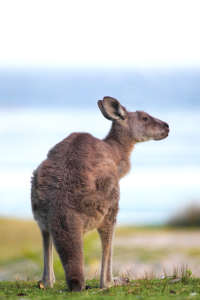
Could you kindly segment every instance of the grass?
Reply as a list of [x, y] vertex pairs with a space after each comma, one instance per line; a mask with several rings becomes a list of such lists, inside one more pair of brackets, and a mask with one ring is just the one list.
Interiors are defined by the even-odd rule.
[[92, 287], [90, 290], [84, 290], [79, 293], [69, 292], [64, 281], [56, 282], [53, 288], [39, 289], [37, 281], [28, 281], [16, 280], [13, 282], [5, 282], [7, 281], [0, 282], [0, 297], [3, 299], [7, 298], [10, 299], [18, 299], [23, 297], [27, 299], [62, 299], [66, 298], [70, 299], [110, 299], [111, 296], [115, 299], [164, 299], [200, 299], [200, 278], [193, 278], [189, 273], [183, 274], [185, 275], [177, 280], [167, 277], [163, 279], [159, 279], [153, 278], [149, 279], [147, 275], [147, 278], [131, 280], [129, 284], [125, 286], [115, 286], [105, 289], [99, 289], [99, 279], [86, 280], [86, 284]]
[[[101, 257], [101, 248], [99, 236], [96, 231], [91, 232], [85, 236], [84, 241], [85, 271], [87, 280], [86, 284], [92, 286], [92, 290], [85, 290], [80, 293], [69, 293], [64, 280], [64, 272], [57, 253], [54, 250], [54, 269], [57, 281], [52, 289], [40, 290], [37, 283], [41, 276], [43, 265], [42, 242], [39, 228], [35, 222], [27, 221], [0, 219], [0, 298], [4, 299], [8, 298], [13, 299], [59, 299], [68, 298], [73, 299], [77, 298], [84, 299], [108, 299], [112, 298], [141, 299], [200, 299], [200, 280], [193, 271], [189, 263], [191, 270], [180, 262], [179, 257], [185, 257], [185, 264], [189, 258], [193, 259], [198, 268], [200, 265], [200, 247], [196, 242], [196, 238], [199, 234], [199, 229], [187, 229], [163, 227], [117, 227], [114, 240], [114, 253], [113, 257], [114, 265], [114, 276], [122, 276], [136, 279], [132, 280], [128, 286], [118, 286], [103, 290], [99, 290], [99, 276]], [[171, 261], [174, 254], [178, 258], [175, 262], [174, 267], [169, 270], [167, 265], [166, 270], [162, 268], [162, 274], [165, 278], [159, 280], [154, 271], [145, 270], [144, 265], [154, 265], [162, 264], [163, 259]], [[135, 262], [142, 267], [142, 275], [136, 272], [137, 276], [126, 270], [120, 268], [133, 262]], [[194, 236], [195, 243], [188, 242], [186, 247], [176, 242], [177, 237], [185, 236], [189, 237]], [[156, 241], [160, 241], [160, 237], [173, 240], [170, 247], [167, 243], [156, 245]], [[181, 279], [177, 281], [171, 281], [178, 278]]]

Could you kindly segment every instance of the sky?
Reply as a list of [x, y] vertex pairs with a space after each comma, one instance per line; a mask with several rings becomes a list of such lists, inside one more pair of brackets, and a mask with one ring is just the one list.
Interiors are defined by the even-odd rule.
[[[5, 103], [13, 100], [10, 111], [1, 107], [1, 140], [0, 154], [1, 199], [4, 199], [4, 215], [11, 213], [10, 208], [17, 213], [31, 216], [30, 201], [30, 177], [32, 172], [45, 157], [48, 149], [73, 131], [82, 131], [89, 132], [102, 139], [108, 131], [102, 124], [110, 125], [107, 120], [103, 120], [97, 108], [96, 101], [105, 95], [111, 95], [121, 101], [128, 101], [127, 109], [144, 109], [152, 100], [156, 106], [148, 105], [148, 112], [154, 116], [170, 123], [170, 136], [157, 144], [151, 143], [139, 146], [134, 151], [132, 173], [122, 182], [121, 209], [119, 220], [141, 222], [164, 222], [166, 216], [188, 201], [194, 200], [199, 202], [199, 140], [199, 112], [188, 103], [196, 103], [199, 97], [200, 43], [199, 35], [200, 23], [200, 0], [64, 0], [0, 0], [0, 82], [2, 89], [1, 100]], [[52, 98], [58, 106], [58, 99], [74, 105], [76, 114], [80, 109], [80, 116], [72, 115], [68, 106], [63, 110], [30, 109], [24, 110], [20, 107], [15, 110], [15, 105], [19, 100], [25, 103], [32, 99], [32, 103], [46, 103], [48, 108]], [[85, 99], [89, 99], [97, 113], [92, 120], [91, 113], [87, 116], [78, 103]], [[84, 72], [69, 72], [59, 78], [59, 72], [40, 72], [40, 68], [62, 68], [76, 71], [82, 68]], [[39, 72], [13, 72], [7, 74], [4, 70], [13, 69], [39, 69]], [[103, 72], [97, 72], [98, 76], [89, 77], [96, 72], [85, 73], [85, 68], [98, 70], [102, 68]], [[105, 68], [118, 70], [118, 72], [107, 72], [105, 77]], [[194, 68], [199, 70], [196, 75], [187, 71]], [[121, 72], [121, 69], [131, 69], [132, 73]], [[176, 80], [176, 73], [184, 76], [180, 80]], [[170, 70], [168, 77], [162, 77], [166, 70]], [[162, 71], [154, 74], [151, 69], [158, 69]], [[167, 103], [168, 111], [162, 103]], [[96, 122], [99, 126], [90, 126]], [[98, 130], [103, 130], [100, 137]], [[181, 70], [186, 68], [186, 74]], [[188, 106], [184, 109], [186, 101]], [[44, 77], [50, 73], [50, 77]], [[179, 71], [173, 73], [174, 69]], [[134, 99], [138, 104], [137, 108]]]
[[122, 67], [133, 68], [200, 68], [200, 41], [199, 36], [200, 20], [199, 16], [200, 6], [200, 0], [120, 0], [103, 0], [99, 1], [89, 0], [54, 0], [8, 0], [0, 2], [0, 68], [27, 68], [50, 67], [79, 68], [118, 68]]

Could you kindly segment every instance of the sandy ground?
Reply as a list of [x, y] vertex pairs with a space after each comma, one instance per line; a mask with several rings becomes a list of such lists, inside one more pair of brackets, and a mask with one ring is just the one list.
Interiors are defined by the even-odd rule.
[[[174, 269], [178, 269], [180, 274], [183, 265], [192, 271], [193, 276], [200, 277], [200, 230], [156, 229], [140, 230], [135, 230], [116, 232], [114, 239], [113, 250], [113, 264], [114, 276], [119, 274], [131, 278], [141, 278], [146, 277], [146, 273], [150, 278], [152, 275], [158, 278], [167, 275], [172, 277]], [[0, 267], [0, 280], [10, 280], [15, 278], [19, 273], [22, 278], [27, 278], [27, 276], [41, 276], [42, 272], [41, 268], [31, 261], [25, 259], [20, 261], [12, 262], [12, 264]], [[99, 253], [96, 259], [91, 260], [89, 267], [85, 266], [86, 278], [92, 278], [95, 276], [99, 276], [101, 263]], [[98, 243], [97, 248], [100, 253], [100, 242], [98, 238]]]
[[[178, 269], [181, 272], [183, 265], [192, 271], [193, 275], [200, 277], [200, 230], [170, 230], [168, 231], [155, 231], [137, 233], [132, 236], [120, 237], [116, 237], [114, 241], [114, 259], [113, 266], [115, 268], [123, 273], [130, 273], [130, 276], [135, 277], [142, 277], [146, 276], [146, 272], [149, 276], [153, 273], [157, 277], [165, 276], [165, 273], [172, 276], [174, 268]], [[124, 253], [123, 257], [115, 254], [118, 248], [124, 248]]]

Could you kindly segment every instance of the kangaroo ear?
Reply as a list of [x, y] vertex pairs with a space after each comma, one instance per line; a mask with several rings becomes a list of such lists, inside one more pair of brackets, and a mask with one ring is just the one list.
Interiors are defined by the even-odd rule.
[[126, 115], [126, 111], [125, 108], [123, 108], [119, 102], [119, 101], [114, 98], [107, 96], [102, 99], [104, 100], [99, 100], [98, 103], [98, 105], [101, 111], [105, 118], [106, 118], [109, 120], [123, 119], [123, 121]]

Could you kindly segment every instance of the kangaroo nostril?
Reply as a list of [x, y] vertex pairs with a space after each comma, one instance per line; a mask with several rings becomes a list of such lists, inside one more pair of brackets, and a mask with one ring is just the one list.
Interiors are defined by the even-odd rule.
[[168, 128], [169, 128], [169, 125], [166, 123], [164, 123], [164, 126]]

